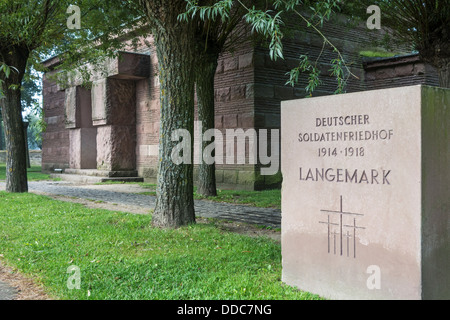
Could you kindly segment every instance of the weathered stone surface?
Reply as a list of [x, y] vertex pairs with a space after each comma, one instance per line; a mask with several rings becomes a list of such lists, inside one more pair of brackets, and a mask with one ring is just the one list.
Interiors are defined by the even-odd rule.
[[224, 72], [227, 72], [232, 71], [238, 69], [238, 66], [239, 60], [237, 57], [231, 56], [224, 60]]
[[254, 117], [253, 113], [247, 113], [245, 114], [239, 114], [238, 117], [238, 126], [241, 128], [253, 128], [254, 126]]
[[227, 129], [236, 128], [237, 128], [238, 122], [238, 115], [236, 114], [232, 114], [228, 115], [224, 115], [223, 118], [223, 127]]
[[231, 99], [231, 88], [229, 87], [225, 87], [227, 88], [222, 88], [215, 90], [215, 100], [220, 102], [224, 102], [232, 100]]
[[[88, 66], [87, 69], [91, 74], [89, 81], [96, 81], [107, 78], [112, 78], [128, 80], [137, 80], [149, 78], [151, 71], [151, 60], [149, 55], [136, 53], [124, 52], [120, 52], [118, 56], [114, 58], [108, 58], [102, 65], [92, 66]], [[72, 87], [81, 86], [85, 80], [79, 70], [75, 70], [65, 75], [67, 79], [63, 82], [54, 87], [54, 90], [63, 90]]]
[[94, 125], [103, 125], [108, 124], [108, 107], [107, 87], [106, 89], [107, 83], [107, 79], [102, 79], [93, 82], [92, 89], [92, 119]]
[[235, 86], [231, 87], [231, 100], [235, 100], [244, 99], [246, 98], [246, 85], [237, 85], [239, 86]]
[[150, 179], [156, 182], [157, 174], [157, 170], [154, 168], [146, 168], [142, 167], [141, 169], [140, 167], [139, 175], [145, 178], [146, 179]]
[[159, 145], [139, 145], [139, 155], [144, 156], [158, 156], [159, 152]]
[[293, 87], [289, 86], [278, 86], [274, 87], [274, 94], [275, 98], [282, 100], [292, 99], [294, 96], [294, 92]]
[[253, 171], [238, 171], [238, 176], [237, 183], [241, 185], [253, 185], [255, 181], [255, 172]]
[[131, 81], [118, 79], [103, 79], [93, 83], [92, 92], [92, 119], [94, 125], [108, 125], [112, 124], [119, 125], [134, 125], [136, 120], [136, 114], [135, 82]]
[[[70, 87], [65, 90], [65, 128], [70, 129], [85, 127], [92, 127], [91, 102], [91, 92], [90, 90], [80, 86], [75, 87]], [[57, 120], [50, 119], [51, 124]]]
[[233, 169], [231, 170], [223, 170], [223, 183], [230, 184], [236, 184], [237, 182], [238, 171]]
[[[90, 90], [80, 86], [75, 87], [70, 87], [65, 90], [65, 125], [67, 129], [70, 129], [84, 127], [92, 127], [91, 114], [91, 94]], [[51, 123], [53, 123], [58, 120], [49, 119]]]
[[70, 168], [79, 169], [83, 169], [96, 168], [96, 154], [97, 156], [96, 147], [96, 142], [97, 128], [80, 128], [78, 129], [73, 129], [69, 131], [70, 138], [70, 163], [69, 161]]
[[107, 91], [109, 104], [108, 109], [110, 112], [108, 119], [110, 122], [110, 124], [121, 125], [125, 125], [134, 126], [136, 122], [136, 97], [135, 82], [133, 81], [110, 79], [108, 79], [108, 89]]
[[259, 84], [255, 84], [254, 87], [254, 95], [255, 97], [264, 98], [273, 98], [274, 96], [274, 89], [273, 85]]
[[395, 67], [395, 73], [398, 77], [411, 75], [413, 73], [414, 65], [410, 64], [406, 64], [404, 65], [400, 65]]
[[249, 53], [243, 54], [239, 56], [239, 68], [241, 69], [245, 68], [252, 67], [253, 63], [253, 52], [251, 52]]
[[79, 86], [67, 88], [65, 91], [66, 99], [65, 103], [66, 117], [65, 126], [68, 130], [69, 138], [69, 166], [72, 168], [96, 168], [96, 128], [93, 127], [92, 120], [92, 115], [91, 92], [87, 89]]
[[224, 176], [223, 171], [224, 170], [217, 170], [216, 168], [215, 175], [216, 179], [216, 183], [223, 183]]
[[135, 80], [144, 79], [150, 77], [151, 67], [150, 60], [150, 56], [146, 54], [140, 54], [125, 52], [121, 52], [119, 57], [114, 60], [114, 68], [108, 76], [115, 78], [131, 80]]
[[252, 82], [251, 84], [247, 84], [246, 87], [246, 98], [249, 99], [253, 99], [255, 96], [254, 89], [254, 85]]
[[97, 169], [111, 171], [121, 171], [134, 170], [136, 163], [136, 152], [135, 148], [136, 140], [135, 126], [126, 126], [110, 125], [108, 126], [99, 126], [97, 129]]
[[266, 114], [265, 117], [265, 127], [268, 128], [280, 128], [280, 115], [278, 114]]
[[67, 129], [71, 129], [76, 128], [80, 125], [80, 113], [78, 108], [77, 110], [77, 87], [70, 87], [65, 90], [65, 103], [64, 101], [65, 109], [65, 126]]

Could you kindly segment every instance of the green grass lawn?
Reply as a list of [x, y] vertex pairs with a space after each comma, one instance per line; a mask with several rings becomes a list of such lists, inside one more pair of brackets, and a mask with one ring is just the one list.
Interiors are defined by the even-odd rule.
[[[30, 166], [32, 167], [27, 169], [27, 176], [29, 181], [49, 180], [51, 179], [49, 174], [45, 174], [41, 172], [41, 166]], [[0, 180], [5, 180], [6, 178], [6, 166], [3, 162], [0, 165]]]
[[194, 199], [205, 199], [220, 202], [224, 202], [240, 204], [246, 204], [258, 207], [271, 208], [276, 208], [281, 209], [281, 189], [273, 189], [275, 190], [252, 191], [230, 190], [217, 190], [217, 197], [204, 197], [194, 192]]
[[[63, 299], [253, 299], [319, 299], [314, 295], [299, 291], [281, 283], [281, 248], [278, 242], [265, 238], [256, 238], [224, 231], [212, 223], [202, 223], [171, 230], [150, 227], [151, 215], [140, 215], [87, 208], [79, 204], [58, 201], [34, 194], [11, 194], [0, 191], [0, 255], [2, 262], [32, 276], [44, 285], [53, 297]], [[80, 267], [81, 289], [68, 289], [67, 282], [71, 274], [66, 271], [71, 264]]]
[[384, 58], [395, 57], [393, 56], [400, 54], [395, 52], [379, 51], [373, 51], [367, 50], [365, 51], [361, 51], [359, 52], [361, 56], [365, 57], [369, 57], [371, 58], [375, 57], [380, 58]]

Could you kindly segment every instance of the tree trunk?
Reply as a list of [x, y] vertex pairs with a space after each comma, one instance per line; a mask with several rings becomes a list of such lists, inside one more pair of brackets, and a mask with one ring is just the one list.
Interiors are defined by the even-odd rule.
[[[21, 92], [20, 87], [25, 71], [26, 64], [28, 59], [28, 52], [26, 49], [10, 48], [6, 54], [2, 52], [3, 61], [10, 66], [14, 66], [18, 71], [12, 69], [8, 79], [4, 74], [0, 77], [3, 81], [2, 88], [3, 96], [0, 100], [4, 129], [7, 154], [6, 161], [6, 191], [17, 193], [28, 192], [27, 176], [26, 149], [21, 109]], [[16, 86], [16, 88], [11, 88], [11, 86]]]
[[[199, 140], [200, 152], [202, 152], [206, 146], [212, 143], [208, 141], [203, 141], [202, 137], [206, 130], [215, 128], [214, 118], [215, 110], [215, 106], [214, 79], [218, 62], [218, 53], [205, 53], [198, 56], [196, 71], [196, 86], [197, 96], [198, 118], [201, 124], [202, 131], [201, 129]], [[197, 193], [204, 196], [217, 196], [215, 172], [215, 163], [209, 164], [205, 163], [204, 157], [202, 156], [202, 160], [198, 167], [198, 184]]]
[[[162, 12], [158, 21], [160, 28], [154, 28], [153, 33], [155, 40], [159, 71], [161, 112], [160, 117], [158, 180], [156, 204], [152, 220], [153, 225], [160, 227], [173, 228], [188, 224], [195, 223], [195, 217], [193, 195], [193, 164], [192, 159], [193, 139], [194, 107], [193, 38], [191, 30], [187, 24], [178, 21], [177, 17], [185, 8], [185, 1], [163, 1], [167, 5], [157, 8]], [[183, 129], [190, 133], [188, 144], [190, 150], [182, 150], [190, 154], [190, 160], [186, 163], [176, 164], [172, 159], [172, 151], [181, 141], [172, 141], [172, 133], [178, 129]], [[147, 1], [147, 6], [153, 5]]]

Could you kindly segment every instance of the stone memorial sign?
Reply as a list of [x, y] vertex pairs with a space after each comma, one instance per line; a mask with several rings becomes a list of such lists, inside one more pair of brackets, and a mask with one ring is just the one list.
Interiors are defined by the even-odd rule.
[[450, 90], [423, 86], [413, 86], [281, 102], [281, 164], [283, 177], [282, 194], [282, 232], [283, 282], [330, 299], [450, 299]]

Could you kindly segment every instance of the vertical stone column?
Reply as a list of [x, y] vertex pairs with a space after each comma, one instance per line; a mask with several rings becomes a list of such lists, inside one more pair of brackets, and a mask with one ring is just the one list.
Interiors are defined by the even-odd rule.
[[80, 86], [66, 88], [65, 107], [65, 124], [67, 129], [69, 129], [69, 139], [70, 143], [69, 156], [69, 160], [70, 168], [75, 169], [92, 169], [96, 168], [96, 140], [97, 130], [92, 124], [91, 91]]
[[136, 164], [136, 106], [135, 81], [112, 78], [106, 78], [94, 82], [92, 89], [92, 119], [93, 125], [97, 127], [97, 136], [96, 140], [97, 150], [97, 169], [109, 171], [130, 171], [135, 170]]

